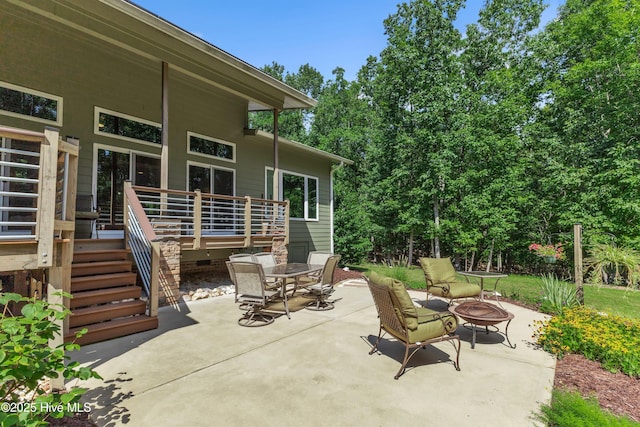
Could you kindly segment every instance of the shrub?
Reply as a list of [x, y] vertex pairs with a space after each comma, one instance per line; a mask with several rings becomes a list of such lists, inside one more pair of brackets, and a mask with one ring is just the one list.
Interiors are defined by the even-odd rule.
[[552, 393], [552, 399], [550, 404], [541, 406], [541, 411], [536, 418], [547, 426], [551, 427], [572, 426], [594, 427], [613, 426], [637, 426], [638, 424], [626, 417], [619, 417], [602, 410], [599, 405], [596, 398], [592, 398], [583, 399], [579, 392], [570, 392], [559, 389], [554, 389]]
[[[76, 387], [67, 392], [46, 393], [43, 387], [45, 378], [55, 378], [60, 371], [65, 379], [76, 379], [101, 378], [91, 368], [79, 367], [79, 362], [65, 362], [68, 358], [64, 352], [80, 349], [78, 344], [64, 344], [53, 348], [49, 346], [49, 341], [62, 333], [56, 322], [66, 317], [70, 313], [64, 306], [49, 303], [43, 300], [31, 299], [12, 293], [0, 293], [0, 306], [2, 310], [0, 317], [0, 377], [3, 381], [0, 385], [0, 401], [3, 405], [0, 415], [0, 425], [5, 426], [24, 425], [29, 426], [44, 425], [49, 417], [58, 418], [78, 412], [80, 396], [86, 391]], [[9, 310], [10, 304], [24, 304], [21, 310], [21, 315], [13, 316]]]
[[589, 255], [584, 261], [587, 271], [590, 271], [589, 278], [592, 283], [597, 284], [610, 284], [630, 286], [637, 286], [640, 280], [640, 254], [635, 250], [607, 244], [602, 244], [594, 246]]
[[546, 313], [553, 314], [560, 314], [565, 307], [573, 307], [579, 305], [579, 302], [577, 296], [577, 291], [574, 285], [561, 281], [554, 275], [550, 273], [547, 275], [543, 276], [541, 284], [542, 296], [540, 310]]
[[617, 316], [603, 314], [581, 306], [563, 310], [561, 314], [554, 316], [548, 320], [535, 323], [537, 328], [534, 336], [539, 344], [546, 350], [560, 357], [570, 352], [584, 355], [588, 359], [600, 362], [604, 368], [612, 372], [621, 371], [629, 376], [640, 377], [640, 322], [634, 321]]

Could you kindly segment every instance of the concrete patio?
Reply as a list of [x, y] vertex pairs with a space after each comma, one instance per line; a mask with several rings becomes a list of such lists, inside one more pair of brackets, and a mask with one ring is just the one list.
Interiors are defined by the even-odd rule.
[[[372, 297], [363, 281], [339, 284], [333, 297], [340, 298], [334, 310], [323, 312], [301, 310], [293, 312], [290, 320], [281, 315], [271, 326], [244, 329], [236, 323], [241, 314], [232, 296], [224, 296], [161, 309], [159, 329], [84, 347], [71, 358], [94, 368], [104, 379], [81, 384], [89, 389], [84, 398], [91, 408], [91, 418], [101, 426], [129, 425], [134, 426], [243, 426], [247, 425], [310, 426], [344, 425], [383, 426], [411, 425], [422, 419], [429, 425], [459, 426], [536, 425], [533, 416], [542, 404], [550, 401], [556, 359], [532, 345], [533, 321], [544, 319], [542, 314], [509, 304], [503, 306], [516, 315], [509, 328], [509, 338], [516, 348], [510, 349], [501, 334], [479, 332], [475, 349], [471, 349], [471, 331], [460, 326], [458, 330], [462, 340], [460, 373], [453, 367], [454, 349], [449, 343], [440, 343], [418, 352], [412, 359], [405, 374], [398, 380], [392, 379], [399, 368], [404, 350], [402, 345], [394, 341], [383, 341], [378, 354], [368, 355], [377, 335], [378, 323]], [[429, 308], [446, 309], [442, 301], [430, 300]], [[416, 300], [424, 300], [424, 292], [410, 292]]]

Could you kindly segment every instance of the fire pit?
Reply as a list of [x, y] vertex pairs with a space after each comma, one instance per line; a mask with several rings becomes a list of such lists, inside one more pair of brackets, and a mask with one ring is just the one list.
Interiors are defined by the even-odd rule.
[[461, 318], [470, 325], [473, 332], [471, 348], [475, 348], [476, 336], [476, 326], [484, 326], [488, 334], [490, 331], [489, 327], [494, 327], [493, 332], [501, 333], [496, 325], [502, 322], [507, 321], [504, 334], [510, 348], [515, 348], [516, 346], [511, 344], [508, 335], [508, 327], [514, 315], [508, 312], [502, 308], [490, 303], [483, 301], [469, 301], [449, 307], [449, 311], [455, 315]]

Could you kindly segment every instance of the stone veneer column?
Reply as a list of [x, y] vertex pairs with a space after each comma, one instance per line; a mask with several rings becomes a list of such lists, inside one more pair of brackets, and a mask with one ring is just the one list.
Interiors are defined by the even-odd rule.
[[276, 259], [277, 264], [286, 264], [288, 261], [288, 250], [287, 246], [285, 242], [285, 236], [281, 237], [274, 237], [272, 241], [272, 246], [271, 250]]
[[[158, 294], [159, 305], [176, 305], [179, 301], [180, 294], [179, 290], [180, 282], [180, 259], [181, 252], [179, 239], [171, 237], [165, 237], [160, 243], [159, 289]], [[179, 234], [179, 224], [166, 224], [155, 222], [153, 224], [157, 237]]]

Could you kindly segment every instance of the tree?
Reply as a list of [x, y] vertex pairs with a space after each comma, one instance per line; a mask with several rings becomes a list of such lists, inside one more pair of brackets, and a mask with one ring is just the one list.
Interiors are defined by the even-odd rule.
[[528, 229], [533, 198], [527, 171], [529, 159], [521, 132], [531, 117], [533, 105], [527, 92], [534, 77], [529, 57], [531, 53], [529, 46], [532, 31], [538, 27], [544, 7], [541, 0], [491, 0], [485, 2], [478, 23], [467, 26], [465, 43], [461, 58], [463, 64], [465, 89], [462, 101], [467, 109], [467, 120], [459, 150], [459, 169], [456, 173], [459, 193], [454, 217], [458, 218], [458, 233], [452, 233], [452, 242], [456, 243], [459, 230], [466, 243], [453, 250], [475, 252], [489, 247], [488, 269], [492, 261], [491, 255], [508, 249], [513, 245], [526, 247], [518, 231]]
[[640, 118], [640, 56], [640, 0], [567, 0], [557, 20], [551, 23], [540, 37], [538, 54], [542, 64], [542, 77], [546, 83], [545, 106], [541, 120], [556, 136], [559, 143], [553, 158], [559, 169], [564, 170], [562, 181], [552, 179], [548, 184], [557, 187], [563, 196], [558, 221], [566, 227], [575, 222], [581, 222], [585, 228], [613, 233], [624, 243], [639, 244], [640, 240]]
[[396, 239], [405, 240], [405, 236], [412, 240], [416, 234], [433, 238], [435, 255], [439, 257], [440, 212], [451, 193], [449, 185], [456, 150], [457, 136], [463, 127], [458, 100], [461, 88], [461, 73], [458, 53], [461, 47], [461, 35], [453, 24], [462, 5], [462, 0], [421, 0], [399, 5], [398, 12], [384, 20], [389, 45], [381, 52], [379, 63], [368, 65], [374, 71], [371, 96], [379, 113], [380, 139], [370, 152], [372, 166], [369, 181], [373, 199], [372, 208], [381, 230], [385, 230], [380, 239], [383, 245], [393, 246]]
[[[272, 77], [285, 83], [290, 86], [311, 97], [316, 98], [322, 89], [324, 79], [319, 71], [307, 64], [301, 66], [297, 73], [293, 73], [285, 72], [285, 67], [273, 61], [272, 64], [264, 66], [262, 70]], [[313, 119], [313, 113], [309, 110], [286, 110], [279, 113], [279, 123], [278, 130], [280, 135], [285, 138], [304, 143], [307, 137], [307, 133]], [[273, 111], [264, 112], [255, 112], [250, 115], [250, 127], [273, 133]]]
[[367, 205], [366, 193], [361, 191], [367, 169], [366, 154], [367, 147], [375, 137], [375, 128], [372, 124], [373, 116], [371, 112], [370, 104], [362, 92], [362, 84], [356, 81], [348, 82], [344, 77], [344, 69], [336, 68], [333, 72], [335, 79], [327, 82], [319, 96], [319, 101], [314, 113], [314, 117], [309, 136], [308, 143], [313, 146], [337, 154], [354, 161], [354, 164], [337, 170], [334, 175], [335, 221], [335, 234], [336, 252], [341, 253], [345, 262], [360, 262], [371, 252], [371, 228]]

